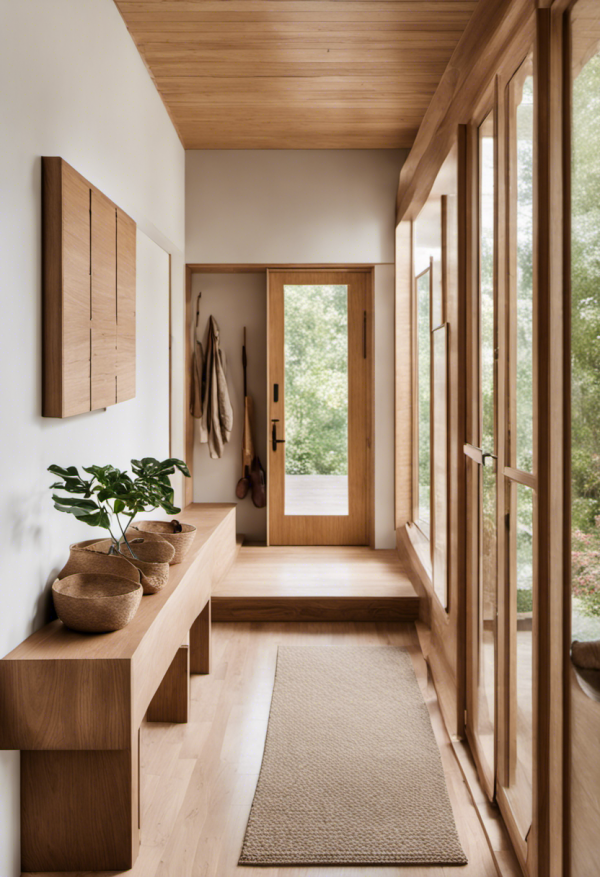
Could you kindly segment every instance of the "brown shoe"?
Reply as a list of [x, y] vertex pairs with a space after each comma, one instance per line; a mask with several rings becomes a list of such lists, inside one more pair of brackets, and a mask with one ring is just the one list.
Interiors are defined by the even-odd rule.
[[246, 466], [244, 475], [238, 482], [236, 488], [236, 496], [240, 499], [244, 499], [248, 493], [251, 487], [251, 483], [249, 475], [248, 467]]
[[250, 479], [252, 487], [252, 500], [256, 508], [264, 508], [266, 505], [266, 480], [265, 473], [258, 456], [255, 456], [252, 461], [250, 473]]

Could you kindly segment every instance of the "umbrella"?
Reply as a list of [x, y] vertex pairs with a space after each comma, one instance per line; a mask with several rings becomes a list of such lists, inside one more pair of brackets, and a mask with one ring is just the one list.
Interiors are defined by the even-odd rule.
[[254, 448], [252, 435], [253, 407], [252, 399], [248, 396], [247, 389], [247, 364], [246, 341], [246, 326], [243, 330], [242, 362], [243, 366], [244, 394], [244, 418], [242, 442], [242, 476], [238, 482], [236, 489], [236, 494], [238, 498], [243, 499], [247, 494], [251, 486], [250, 471], [254, 454]]
[[247, 393], [247, 364], [246, 341], [246, 326], [244, 330], [242, 353], [242, 359], [244, 379], [244, 419], [242, 443], [242, 476], [238, 482], [236, 489], [236, 497], [244, 499], [250, 489], [254, 505], [259, 508], [263, 508], [266, 504], [265, 474], [259, 458], [255, 453], [252, 432], [254, 411], [252, 399]]

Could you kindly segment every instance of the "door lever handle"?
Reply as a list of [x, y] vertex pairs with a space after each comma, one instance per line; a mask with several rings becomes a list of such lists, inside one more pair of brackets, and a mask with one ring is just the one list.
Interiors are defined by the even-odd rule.
[[280, 421], [277, 419], [272, 419], [272, 450], [275, 452], [279, 443], [285, 443], [285, 439], [277, 439], [277, 423]]
[[484, 451], [482, 451], [482, 466], [486, 467], [486, 459], [497, 460], [497, 456], [492, 453]]

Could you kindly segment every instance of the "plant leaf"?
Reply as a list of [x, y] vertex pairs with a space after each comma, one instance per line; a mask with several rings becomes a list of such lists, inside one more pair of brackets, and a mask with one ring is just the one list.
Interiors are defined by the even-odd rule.
[[71, 466], [66, 469], [62, 468], [55, 464], [53, 464], [48, 467], [48, 471], [52, 473], [66, 478], [70, 476], [79, 477], [79, 474], [77, 468], [73, 466]]

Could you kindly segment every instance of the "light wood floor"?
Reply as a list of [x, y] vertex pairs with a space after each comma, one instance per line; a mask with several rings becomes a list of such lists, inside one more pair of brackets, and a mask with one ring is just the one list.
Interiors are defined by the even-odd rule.
[[[142, 846], [134, 869], [125, 873], [139, 877], [339, 877], [459, 877], [496, 877], [497, 871], [474, 804], [446, 732], [413, 625], [394, 623], [314, 623], [310, 624], [226, 623], [213, 625], [213, 668], [209, 677], [193, 676], [191, 721], [187, 725], [145, 724], [142, 736]], [[270, 868], [236, 867], [261, 762], [273, 683], [278, 644], [314, 644], [401, 645], [409, 649], [429, 709], [442, 757], [459, 834], [470, 863], [464, 867], [336, 867]], [[80, 872], [76, 877], [93, 877], [92, 873]]]
[[242, 547], [235, 562], [229, 572], [214, 589], [212, 597], [303, 597], [307, 596], [330, 597], [417, 597], [416, 592], [398, 557], [396, 550], [373, 550], [367, 547]]

